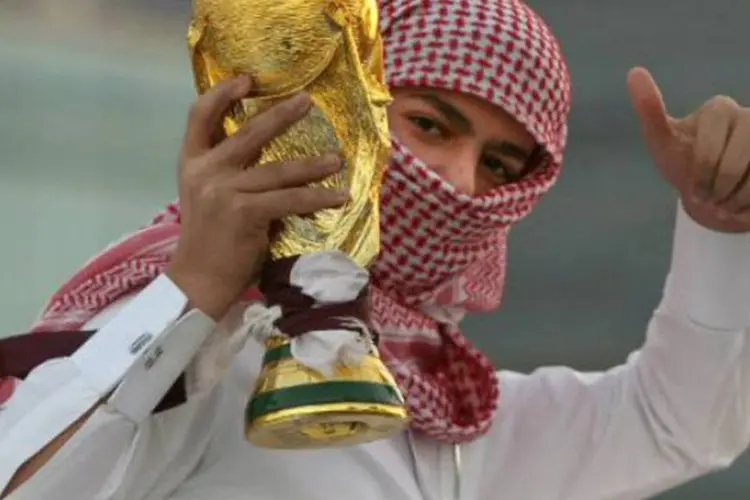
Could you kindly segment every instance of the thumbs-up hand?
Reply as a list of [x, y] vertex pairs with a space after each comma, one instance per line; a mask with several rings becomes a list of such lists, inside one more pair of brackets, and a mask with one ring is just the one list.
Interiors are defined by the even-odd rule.
[[698, 223], [709, 229], [724, 232], [750, 232], [750, 109], [738, 105], [733, 99], [723, 96], [717, 96], [707, 101], [696, 111], [684, 118], [674, 118], [668, 114], [660, 90], [650, 73], [642, 68], [635, 68], [628, 74], [628, 87], [632, 103], [639, 120], [646, 144], [662, 176], [676, 188], [680, 195], [687, 213]]

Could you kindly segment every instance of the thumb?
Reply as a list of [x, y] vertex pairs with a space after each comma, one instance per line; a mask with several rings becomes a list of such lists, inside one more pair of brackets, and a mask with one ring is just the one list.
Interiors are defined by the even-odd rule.
[[638, 67], [630, 70], [628, 74], [628, 88], [632, 104], [641, 126], [645, 139], [650, 147], [656, 147], [673, 138], [673, 133], [671, 125], [671, 119], [668, 114], [659, 88], [650, 72], [644, 68]]

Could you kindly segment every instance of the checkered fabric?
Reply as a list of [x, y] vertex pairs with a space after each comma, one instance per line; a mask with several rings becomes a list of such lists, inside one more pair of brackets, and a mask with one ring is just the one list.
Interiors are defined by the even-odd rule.
[[[457, 323], [467, 311], [491, 310], [499, 305], [502, 294], [508, 228], [529, 213], [541, 196], [550, 188], [559, 174], [567, 133], [566, 122], [570, 104], [569, 77], [557, 42], [542, 20], [520, 0], [380, 0], [388, 82], [391, 87], [420, 86], [461, 92], [477, 96], [502, 108], [526, 126], [546, 152], [544, 164], [525, 179], [476, 198], [456, 191], [396, 140], [382, 192], [382, 254], [372, 267], [373, 293], [373, 319], [381, 335], [381, 352], [405, 395], [413, 420], [413, 429], [443, 442], [462, 442], [474, 439], [488, 430], [500, 399], [497, 379], [491, 362], [462, 335]], [[177, 243], [180, 217], [179, 205], [171, 204], [151, 225], [122, 240], [91, 261], [52, 297], [34, 330], [45, 331], [78, 328], [109, 304], [144, 287], [165, 268]]]
[[542, 164], [529, 177], [476, 198], [459, 192], [395, 140], [392, 160], [383, 182], [381, 208], [381, 255], [371, 269], [375, 289], [373, 303], [375, 323], [381, 333], [381, 351], [406, 397], [415, 429], [441, 441], [456, 442], [471, 440], [488, 430], [499, 401], [498, 383], [492, 363], [461, 334], [457, 324], [466, 312], [492, 310], [500, 304], [505, 272], [506, 240], [509, 227], [526, 216], [559, 175], [566, 138], [570, 98], [569, 76], [557, 42], [545, 24], [528, 6], [517, 0], [382, 0], [381, 19], [388, 82], [391, 87], [425, 87], [466, 93], [495, 104], [522, 123], [546, 152]]

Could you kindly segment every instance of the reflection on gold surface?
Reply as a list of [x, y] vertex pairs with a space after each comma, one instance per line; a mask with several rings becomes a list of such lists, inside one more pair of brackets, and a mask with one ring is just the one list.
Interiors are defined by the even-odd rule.
[[[318, 251], [339, 250], [349, 254], [360, 266], [367, 267], [379, 251], [379, 188], [390, 147], [386, 108], [391, 98], [384, 81], [384, 70], [376, 0], [195, 0], [193, 17], [188, 36], [197, 88], [201, 93], [225, 79], [242, 74], [251, 74], [255, 83], [253, 96], [237, 104], [225, 121], [225, 131], [231, 136], [249, 120], [280, 100], [304, 89], [310, 93], [314, 105], [310, 114], [264, 148], [258, 169], [269, 163], [338, 152], [345, 162], [342, 171], [321, 183], [326, 187], [350, 190], [351, 200], [342, 208], [321, 211], [309, 217], [290, 217], [284, 220], [284, 229], [271, 245], [272, 260]], [[257, 445], [280, 448], [300, 448], [362, 443], [400, 432], [408, 422], [402, 395], [376, 352], [372, 352], [360, 368], [336, 367], [336, 376], [328, 378], [296, 362], [287, 351], [288, 339], [278, 337], [283, 346], [269, 346], [261, 375], [246, 413], [246, 432], [248, 439]]]
[[379, 185], [390, 147], [386, 110], [390, 95], [384, 83], [382, 44], [378, 28], [376, 0], [195, 0], [193, 20], [188, 35], [197, 87], [201, 93], [219, 82], [232, 76], [248, 73], [254, 77], [256, 95], [236, 107], [226, 121], [225, 128], [229, 134], [235, 133], [246, 121], [285, 97], [304, 89], [311, 94], [315, 106], [308, 116], [270, 144], [264, 151], [259, 164], [336, 152], [343, 156], [345, 169], [323, 182], [326, 187], [349, 188], [352, 200], [341, 208], [322, 211], [310, 217], [291, 217], [285, 220], [285, 229], [271, 247], [272, 258], [290, 257], [313, 251], [338, 249], [350, 254], [360, 265], [367, 266], [377, 254], [379, 247], [378, 195]]
[[336, 446], [362, 443], [382, 438], [403, 430], [409, 422], [403, 399], [394, 380], [375, 352], [367, 357], [359, 367], [337, 364], [332, 377], [326, 377], [314, 370], [300, 364], [291, 356], [289, 340], [275, 336], [268, 344], [263, 369], [254, 391], [254, 397], [246, 411], [246, 432], [248, 439], [256, 445], [275, 448], [294, 448]]

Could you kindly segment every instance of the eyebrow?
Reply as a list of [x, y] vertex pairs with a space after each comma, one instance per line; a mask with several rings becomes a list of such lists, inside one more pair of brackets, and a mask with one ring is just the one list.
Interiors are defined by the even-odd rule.
[[[462, 133], [470, 134], [474, 133], [474, 128], [472, 122], [455, 106], [433, 93], [427, 92], [414, 93], [413, 96], [426, 102], [434, 108], [457, 129]], [[524, 161], [529, 159], [533, 151], [523, 147], [511, 141], [490, 141], [486, 144], [490, 150], [502, 155]]]
[[425, 92], [422, 92], [412, 95], [424, 101], [443, 115], [443, 117], [462, 133], [473, 133], [474, 131], [471, 121], [456, 107], [433, 93]]

